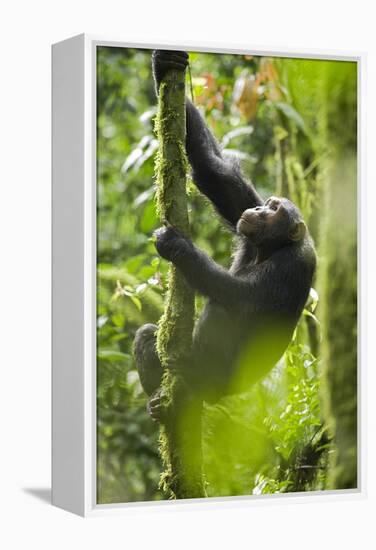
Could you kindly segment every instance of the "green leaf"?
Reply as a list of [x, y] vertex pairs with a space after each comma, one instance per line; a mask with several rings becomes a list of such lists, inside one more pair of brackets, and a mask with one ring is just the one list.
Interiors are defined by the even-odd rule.
[[230, 142], [232, 140], [240, 136], [248, 135], [252, 134], [254, 130], [253, 126], [247, 125], [249, 126], [244, 126], [236, 128], [235, 129], [228, 132], [223, 136], [222, 141], [222, 147], [227, 147], [227, 146]]
[[276, 138], [278, 141], [282, 141], [284, 139], [288, 136], [288, 132], [282, 127], [281, 126], [277, 126], [275, 127], [274, 128], [274, 134]]
[[309, 294], [310, 297], [312, 301], [310, 305], [310, 309], [312, 313], [314, 312], [316, 308], [319, 301], [319, 296], [316, 290], [312, 287], [311, 288]]
[[133, 295], [129, 296], [132, 301], [140, 312], [142, 309], [142, 304], [139, 298]]
[[112, 315], [111, 319], [114, 325], [121, 328], [122, 327], [124, 326], [125, 322], [125, 317], [121, 313], [117, 313], [117, 314]]
[[101, 359], [110, 362], [124, 362], [124, 361], [128, 362], [130, 359], [130, 355], [115, 350], [99, 349], [97, 355], [98, 359]]
[[304, 121], [300, 114], [290, 105], [286, 103], [282, 102], [275, 102], [274, 105], [278, 110], [290, 120], [294, 122], [297, 127], [305, 134], [307, 134], [307, 129]]
[[158, 219], [157, 217], [156, 210], [155, 201], [150, 201], [145, 207], [141, 218], [140, 225], [141, 232], [148, 233], [156, 227]]
[[303, 312], [304, 315], [311, 318], [319, 325], [320, 325], [320, 322], [315, 315], [308, 310], [306, 309], [304, 309]]
[[158, 146], [158, 142], [153, 135], [145, 135], [137, 145], [130, 153], [123, 164], [121, 171], [126, 174], [132, 168], [138, 170], [147, 159], [151, 157], [156, 150]]

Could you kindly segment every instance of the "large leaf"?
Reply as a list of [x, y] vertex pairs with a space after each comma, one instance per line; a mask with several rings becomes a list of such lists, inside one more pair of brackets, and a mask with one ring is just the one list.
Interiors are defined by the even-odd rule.
[[253, 126], [247, 125], [249, 126], [242, 126], [230, 131], [223, 136], [222, 141], [222, 145], [223, 147], [227, 147], [230, 142], [234, 139], [240, 136], [248, 135], [252, 134], [254, 130]]
[[305, 123], [303, 119], [299, 113], [289, 104], [282, 102], [276, 102], [272, 104], [284, 115], [290, 120], [294, 122], [297, 127], [305, 134], [307, 134], [307, 128]]
[[104, 360], [108, 362], [120, 362], [124, 363], [124, 362], [128, 363], [130, 360], [130, 355], [123, 353], [119, 351], [106, 349], [99, 349], [97, 354], [98, 358]]

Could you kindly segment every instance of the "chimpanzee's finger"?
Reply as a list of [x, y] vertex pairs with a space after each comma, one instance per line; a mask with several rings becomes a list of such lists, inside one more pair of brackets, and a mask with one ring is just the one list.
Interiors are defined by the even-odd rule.
[[186, 64], [184, 64], [174, 61], [170, 60], [165, 62], [163, 61], [160, 62], [160, 66], [167, 71], [173, 69], [180, 71], [185, 70], [186, 66]]
[[185, 51], [175, 50], [154, 50], [153, 53], [154, 56], [174, 56], [188, 60], [187, 59], [189, 58], [189, 54]]

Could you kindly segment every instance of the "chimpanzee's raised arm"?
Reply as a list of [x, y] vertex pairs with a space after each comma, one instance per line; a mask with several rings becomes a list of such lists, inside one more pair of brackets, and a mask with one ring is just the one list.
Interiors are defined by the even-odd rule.
[[[237, 165], [224, 159], [217, 143], [201, 115], [191, 101], [187, 98], [187, 125], [186, 148], [189, 161], [193, 171], [193, 178], [197, 186], [212, 202], [222, 217], [235, 229], [237, 223], [244, 210], [260, 205], [264, 202], [251, 184], [246, 182]], [[188, 55], [186, 52], [157, 50], [153, 52], [153, 71], [157, 92], [161, 81], [165, 73], [170, 69], [184, 70], [188, 64]]]
[[193, 179], [197, 186], [212, 202], [222, 217], [234, 228], [244, 210], [263, 204], [262, 199], [251, 184], [246, 182], [237, 163], [224, 159], [217, 143], [201, 115], [193, 104], [187, 99], [187, 128], [186, 145], [187, 153], [193, 172]]

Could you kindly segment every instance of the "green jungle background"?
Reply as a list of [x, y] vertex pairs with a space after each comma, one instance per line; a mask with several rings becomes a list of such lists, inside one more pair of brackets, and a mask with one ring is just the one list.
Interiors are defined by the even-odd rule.
[[[357, 487], [357, 361], [356, 354], [357, 330], [356, 165], [357, 129], [357, 63], [351, 62], [191, 53], [191, 78], [187, 78], [187, 94], [192, 96], [227, 154], [239, 157], [245, 173], [264, 197], [274, 194], [290, 197], [301, 209], [317, 246], [319, 264], [312, 294], [291, 345], [278, 365], [247, 394], [227, 398], [214, 405], [205, 405], [203, 436], [204, 466], [208, 496], [245, 495]], [[98, 342], [97, 365], [97, 503], [158, 500], [165, 498], [158, 488], [161, 467], [158, 451], [158, 428], [146, 413], [146, 402], [132, 358], [132, 342], [136, 329], [145, 322], [157, 322], [162, 312], [168, 264], [157, 256], [151, 236], [159, 225], [154, 204], [154, 158], [157, 146], [153, 128], [156, 105], [149, 50], [100, 47], [97, 51], [97, 203], [98, 241], [97, 312]], [[190, 217], [194, 242], [225, 267], [231, 260], [231, 236], [215, 215], [211, 206], [190, 182], [189, 187]], [[198, 314], [203, 300], [197, 297]]]

